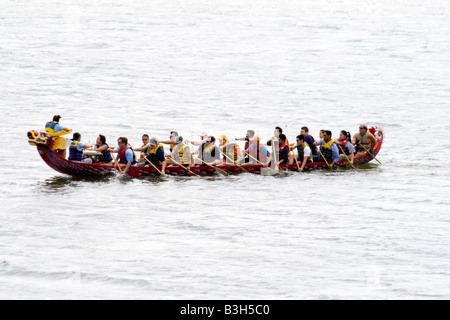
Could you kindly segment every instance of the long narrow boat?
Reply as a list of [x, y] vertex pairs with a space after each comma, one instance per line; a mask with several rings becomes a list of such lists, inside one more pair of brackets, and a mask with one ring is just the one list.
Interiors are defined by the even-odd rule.
[[[38, 152], [45, 163], [58, 172], [77, 177], [102, 176], [119, 171], [115, 165], [107, 165], [99, 163], [94, 163], [90, 164], [71, 161], [60, 156], [56, 149], [57, 138], [49, 136], [47, 132], [39, 132], [32, 130], [27, 133], [29, 144], [37, 147]], [[202, 176], [207, 176], [216, 175], [225, 172], [229, 174], [237, 174], [248, 171], [249, 173], [260, 174], [269, 170], [263, 166], [258, 164], [243, 165], [244, 170], [238, 166], [231, 164], [217, 165], [216, 169], [207, 165], [191, 167], [191, 171], [197, 175]], [[354, 164], [359, 165], [367, 163], [375, 159], [382, 146], [384, 136], [383, 129], [376, 127], [372, 127], [368, 129], [376, 137], [377, 143], [370, 154], [366, 152], [361, 156], [354, 159]], [[140, 167], [132, 166], [127, 173], [130, 177], [152, 176], [156, 176], [160, 175], [156, 169], [152, 167]], [[165, 174], [175, 176], [192, 176], [192, 173], [182, 167], [176, 166], [167, 166]], [[306, 163], [305, 170], [326, 169], [328, 165], [324, 162]], [[297, 166], [295, 163], [291, 165], [280, 165], [281, 171], [297, 171]], [[350, 166], [347, 160], [343, 160], [338, 162], [334, 167], [344, 168]]]

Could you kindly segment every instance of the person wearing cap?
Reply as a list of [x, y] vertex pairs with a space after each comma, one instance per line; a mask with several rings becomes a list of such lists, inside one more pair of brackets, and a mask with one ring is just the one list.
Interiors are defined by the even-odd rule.
[[167, 155], [165, 156], [169, 159], [166, 160], [168, 165], [170, 164], [174, 166], [178, 166], [180, 164], [184, 167], [190, 170], [191, 166], [193, 162], [193, 158], [190, 149], [188, 145], [184, 143], [183, 138], [182, 136], [177, 136], [175, 139], [176, 144], [173, 149], [171, 155]]
[[219, 138], [219, 149], [223, 155], [223, 162], [226, 163], [233, 163], [235, 164], [237, 160], [241, 157], [242, 153], [240, 148], [238, 144], [234, 143], [229, 143], [227, 138], [226, 135], [221, 135]]
[[352, 139], [352, 144], [355, 146], [356, 150], [355, 158], [359, 158], [357, 157], [364, 155], [366, 151], [364, 149], [361, 145], [363, 146], [370, 151], [374, 148], [376, 144], [376, 140], [375, 136], [371, 133], [370, 133], [368, 129], [367, 124], [364, 123], [359, 125], [359, 132], [355, 134], [354, 135]]
[[199, 148], [192, 154], [200, 154], [202, 147], [205, 143], [208, 136], [206, 132], [202, 132], [200, 135], [201, 141], [188, 140], [187, 138], [185, 141], [185, 143], [189, 143], [195, 146], [199, 146]]
[[201, 140], [199, 141], [197, 141], [185, 139], [185, 143], [189, 143], [194, 145], [196, 146], [200, 146], [206, 142], [204, 141], [208, 138], [208, 134], [206, 132], [202, 132], [200, 135]]
[[167, 164], [165, 157], [164, 150], [164, 148], [162, 144], [158, 143], [158, 141], [155, 137], [151, 137], [149, 142], [149, 146], [144, 150], [145, 155], [145, 159], [140, 159], [139, 162], [138, 166], [151, 166], [150, 162], [155, 166], [162, 166], [162, 170], [163, 174], [165, 172], [165, 168]]

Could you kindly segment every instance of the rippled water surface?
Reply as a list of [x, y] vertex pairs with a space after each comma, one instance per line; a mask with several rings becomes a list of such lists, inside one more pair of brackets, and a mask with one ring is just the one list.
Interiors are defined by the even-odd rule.
[[[6, 142], [0, 156], [0, 273], [1, 299], [410, 299], [450, 299], [449, 149], [450, 53], [450, 8], [446, 0], [352, 1], [248, 1], [12, 1], [0, 0], [0, 106], [1, 132]], [[319, 129], [331, 129], [335, 138], [342, 128], [354, 133], [362, 121], [383, 127], [386, 137], [378, 159], [355, 170], [317, 171], [280, 177], [247, 175], [204, 178], [152, 178], [133, 179], [116, 175], [95, 179], [74, 178], [55, 172], [42, 161], [35, 148], [27, 145], [26, 130], [41, 130], [54, 114], [62, 114], [61, 123], [81, 133], [86, 143], [102, 132], [111, 143], [119, 136], [127, 136], [133, 146], [139, 146], [143, 132], [166, 140], [172, 129], [189, 139], [196, 139], [202, 130], [216, 136], [242, 137], [248, 129], [255, 129], [264, 140], [271, 137], [274, 126], [281, 126], [292, 142], [304, 124], [317, 139]]]

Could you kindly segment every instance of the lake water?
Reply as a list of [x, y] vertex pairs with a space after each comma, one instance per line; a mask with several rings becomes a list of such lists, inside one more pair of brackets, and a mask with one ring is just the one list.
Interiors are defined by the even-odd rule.
[[[449, 140], [445, 137], [450, 127], [450, 8], [446, 0], [358, 1], [354, 0], [252, 1], [248, 0], [148, 1], [0, 1], [0, 105], [1, 133], [7, 142], [0, 156], [0, 283], [2, 299], [450, 299]], [[281, 126], [292, 142], [304, 124], [317, 139], [319, 129], [331, 129], [335, 138], [342, 128], [355, 133], [361, 121], [384, 128], [385, 140], [378, 159], [355, 170], [317, 171], [279, 177], [244, 174], [230, 177], [133, 179], [116, 175], [98, 179], [77, 179], [55, 172], [42, 161], [35, 148], [28, 145], [25, 133], [31, 129], [42, 130], [55, 113], [62, 115], [61, 123], [81, 133], [84, 142], [93, 142], [100, 132], [113, 144], [118, 136], [127, 136], [133, 146], [140, 146], [143, 133], [166, 140], [173, 129], [188, 139], [197, 139], [202, 130], [216, 136], [243, 137], [247, 129], [254, 129], [265, 140], [271, 137], [275, 126]]]

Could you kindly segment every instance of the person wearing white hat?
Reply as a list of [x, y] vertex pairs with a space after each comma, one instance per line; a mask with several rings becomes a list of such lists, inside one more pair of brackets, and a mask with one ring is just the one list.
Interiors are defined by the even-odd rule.
[[189, 143], [195, 146], [199, 146], [199, 148], [193, 153], [195, 154], [199, 154], [202, 148], [202, 145], [205, 144], [207, 137], [208, 139], [208, 135], [206, 132], [202, 132], [200, 135], [201, 141], [195, 141], [186, 139], [185, 142], [185, 143]]

